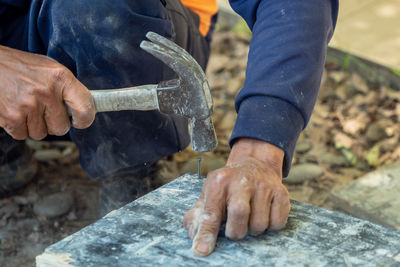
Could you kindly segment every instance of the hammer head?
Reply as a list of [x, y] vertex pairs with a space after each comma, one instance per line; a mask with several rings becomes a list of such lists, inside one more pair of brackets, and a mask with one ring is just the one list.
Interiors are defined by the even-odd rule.
[[179, 78], [174, 80], [159, 83], [160, 88], [157, 92], [160, 112], [179, 115], [189, 118], [191, 142], [193, 150], [199, 152], [205, 152], [213, 150], [217, 144], [216, 134], [211, 119], [211, 115], [213, 111], [213, 105], [212, 98], [208, 82], [205, 73], [193, 57], [182, 48], [173, 42], [153, 32], [147, 32], [146, 37], [151, 41], [142, 41], [140, 47], [160, 60], [176, 72]]

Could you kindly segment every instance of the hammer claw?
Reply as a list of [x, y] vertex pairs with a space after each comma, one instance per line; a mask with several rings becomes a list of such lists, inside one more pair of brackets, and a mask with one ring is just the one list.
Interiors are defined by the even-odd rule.
[[146, 36], [152, 43], [160, 45], [165, 47], [172, 51], [174, 51], [179, 54], [183, 54], [187, 53], [184, 49], [179, 46], [178, 46], [173, 42], [164, 37], [161, 36], [153, 32], [148, 32], [146, 35]]
[[149, 42], [150, 41], [142, 41], [140, 45], [141, 48], [163, 62], [181, 76], [183, 75], [188, 76], [188, 75], [193, 76], [194, 71], [192, 70], [192, 66], [188, 64], [188, 60], [181, 55], [165, 46], [161, 44]]
[[157, 44], [160, 46], [164, 47], [166, 51], [173, 52], [171, 51], [176, 52], [170, 55], [174, 54], [174, 59], [181, 59], [181, 62], [184, 62], [186, 66], [192, 69], [194, 73], [198, 75], [203, 76], [202, 79], [206, 79], [206, 77], [201, 67], [192, 57], [187, 51], [173, 42], [164, 37], [157, 34], [153, 32], [147, 32], [146, 36], [153, 44]]
[[[210, 116], [213, 110], [213, 103], [209, 88], [208, 82], [203, 70], [194, 58], [182, 48], [166, 38], [152, 32], [146, 34], [150, 41], [142, 41], [140, 45], [141, 48], [163, 62], [178, 74], [182, 90], [178, 93], [170, 92], [158, 92], [158, 96], [160, 100], [160, 110], [165, 113], [172, 113], [189, 117], [205, 118]], [[182, 109], [182, 107], [192, 107], [189, 109]], [[195, 89], [197, 86], [199, 90]], [[182, 97], [177, 97], [179, 95]]]

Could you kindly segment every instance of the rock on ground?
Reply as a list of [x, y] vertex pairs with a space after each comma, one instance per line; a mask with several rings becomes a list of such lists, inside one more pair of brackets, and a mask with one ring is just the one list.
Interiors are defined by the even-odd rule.
[[330, 153], [328, 153], [321, 155], [321, 159], [320, 157], [321, 162], [330, 166], [338, 167], [342, 166], [346, 166], [348, 165], [348, 161], [341, 155], [338, 155]]
[[300, 142], [296, 145], [295, 152], [298, 153], [302, 154], [307, 152], [312, 148], [312, 144], [310, 142], [304, 141], [302, 142]]
[[305, 164], [301, 164], [293, 166], [290, 172], [288, 177], [283, 180], [284, 183], [291, 184], [296, 184], [303, 183], [303, 182], [316, 179], [322, 176], [324, 172], [322, 168], [319, 165], [315, 164], [307, 163], [303, 163]]
[[63, 157], [63, 156], [61, 151], [57, 149], [48, 149], [44, 150], [38, 150], [34, 153], [34, 157], [39, 161], [44, 162], [52, 160], [57, 160]]
[[38, 216], [43, 216], [48, 218], [52, 218], [60, 216], [67, 213], [70, 209], [73, 203], [72, 197], [69, 193], [61, 192], [56, 193], [45, 197], [34, 204], [34, 213]]

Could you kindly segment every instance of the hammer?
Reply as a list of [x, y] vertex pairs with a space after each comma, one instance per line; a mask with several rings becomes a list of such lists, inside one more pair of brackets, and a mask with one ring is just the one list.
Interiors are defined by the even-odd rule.
[[213, 110], [213, 103], [208, 82], [204, 72], [200, 66], [193, 57], [182, 48], [173, 42], [153, 32], [149, 32], [145, 35], [150, 41], [145, 40], [141, 42], [140, 47], [163, 62], [177, 73], [179, 78], [167, 81], [163, 81], [157, 84], [152, 84], [126, 88], [102, 90], [91, 90], [95, 105], [96, 111], [99, 112], [129, 110], [139, 110], [143, 111], [152, 110], [158, 110], [163, 113], [168, 114], [174, 114], [188, 118], [190, 123], [190, 132], [192, 149], [197, 152], [205, 152], [213, 150], [217, 144], [216, 136], [211, 117]]

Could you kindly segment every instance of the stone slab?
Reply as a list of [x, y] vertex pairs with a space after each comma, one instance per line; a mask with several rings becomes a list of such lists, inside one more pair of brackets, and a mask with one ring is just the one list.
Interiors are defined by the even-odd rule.
[[400, 266], [400, 232], [342, 214], [299, 202], [292, 202], [292, 211], [286, 228], [279, 232], [267, 232], [257, 238], [248, 237], [240, 241], [231, 241], [224, 237], [221, 231], [215, 252], [208, 257], [199, 257], [192, 255], [191, 242], [182, 226], [182, 216], [193, 204], [200, 193], [203, 181], [194, 175], [184, 175], [178, 179], [111, 213], [95, 223], [47, 248], [44, 253], [36, 258], [37, 266], [161, 266], [357, 266]]
[[332, 199], [336, 204], [341, 209], [355, 216], [397, 229], [400, 229], [400, 163], [392, 166], [377, 170], [366, 175], [348, 184], [346, 184], [335, 189], [332, 193]]

